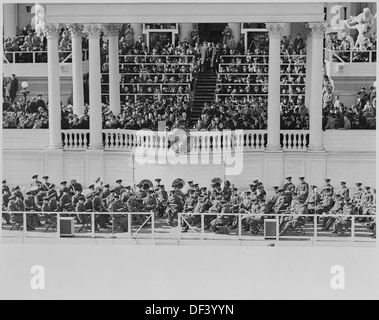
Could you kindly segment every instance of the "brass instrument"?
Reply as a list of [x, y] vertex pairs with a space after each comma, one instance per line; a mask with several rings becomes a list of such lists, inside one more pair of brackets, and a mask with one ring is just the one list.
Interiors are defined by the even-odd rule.
[[216, 178], [218, 177], [214, 178], [211, 181], [211, 186], [214, 188], [220, 188], [222, 184], [222, 179], [220, 178]]
[[184, 180], [180, 178], [176, 179], [175, 179], [172, 184], [172, 187], [176, 189], [181, 190], [184, 188], [185, 184], [186, 184]]
[[145, 191], [147, 191], [154, 188], [154, 187], [153, 183], [149, 180], [145, 179], [146, 180], [142, 180], [139, 185], [141, 186], [141, 188]]

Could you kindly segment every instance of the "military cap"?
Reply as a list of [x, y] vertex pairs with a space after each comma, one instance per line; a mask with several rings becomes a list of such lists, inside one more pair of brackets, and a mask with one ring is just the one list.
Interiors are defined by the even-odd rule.
[[195, 183], [192, 181], [188, 181], [188, 183], [189, 185]]
[[88, 187], [90, 189], [94, 189], [94, 185], [93, 184]]
[[199, 190], [202, 191], [206, 191], [208, 189], [205, 187], [203, 187]]
[[25, 193], [27, 195], [32, 195], [32, 191], [30, 190]]
[[254, 180], [253, 183], [256, 184], [260, 181], [258, 180]]
[[122, 180], [120, 179], [115, 182], [118, 184], [122, 183]]
[[67, 181], [64, 181], [60, 183], [60, 185], [64, 185], [67, 184]]
[[176, 190], [171, 190], [170, 192], [171, 194], [175, 194], [176, 192]]
[[313, 189], [318, 187], [314, 185], [311, 185], [310, 188]]
[[50, 178], [48, 176], [44, 176], [43, 175], [42, 179], [46, 180]]
[[361, 184], [363, 183], [356, 183], [356, 187], [357, 185], [358, 187], [363, 185]]
[[341, 182], [342, 185], [346, 185], [346, 182], [342, 181]]
[[104, 184], [104, 188], [109, 188], [110, 186], [110, 184], [106, 184], [105, 186]]
[[341, 197], [342, 195], [338, 192], [336, 193], [335, 194], [336, 197]]
[[299, 180], [304, 180], [306, 178], [304, 177], [299, 177]]
[[115, 193], [115, 189], [110, 189], [109, 192], [111, 193]]
[[127, 190], [131, 190], [131, 186], [127, 186], [123, 189]]
[[17, 186], [13, 188], [12, 187], [12, 192], [13, 192], [20, 189], [20, 188], [21, 187]]
[[5, 180], [3, 180], [2, 183], [5, 184], [8, 182]]
[[327, 178], [323, 180], [326, 182], [330, 182], [332, 180], [328, 178]]
[[233, 188], [233, 191], [238, 191], [238, 189], [237, 188]]
[[195, 187], [198, 187], [200, 185], [198, 184], [194, 184]]
[[156, 182], [161, 182], [162, 180], [158, 178], [159, 179], [155, 179]]
[[96, 196], [100, 194], [100, 193], [96, 191], [91, 194], [94, 196]]
[[251, 191], [246, 191], [246, 194], [251, 194]]
[[291, 177], [286, 177], [286, 180], [291, 180], [293, 178]]
[[38, 177], [38, 175], [35, 175], [31, 178], [33, 179], [37, 179]]
[[279, 189], [279, 186], [273, 186], [274, 191], [275, 190]]
[[370, 190], [371, 187], [367, 186], [365, 186], [366, 191], [367, 190]]

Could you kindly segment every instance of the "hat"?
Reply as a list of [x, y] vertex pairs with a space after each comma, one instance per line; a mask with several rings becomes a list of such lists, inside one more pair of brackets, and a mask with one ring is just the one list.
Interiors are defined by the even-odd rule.
[[32, 191], [30, 190], [25, 193], [27, 195], [31, 195], [32, 193]]
[[286, 180], [291, 180], [293, 178], [291, 177], [286, 177]]
[[254, 180], [253, 183], [256, 184], [260, 181], [258, 180]]
[[91, 185], [87, 188], [92, 189], [94, 188], [94, 187], [93, 183], [92, 185]]
[[8, 182], [5, 180], [3, 180], [2, 183], [5, 184]]
[[327, 178], [323, 180], [326, 182], [330, 182], [332, 180], [328, 178]]
[[367, 190], [370, 190], [370, 187], [369, 186], [365, 186], [366, 191]]
[[33, 179], [37, 179], [38, 177], [38, 175], [35, 175], [31, 178]]
[[237, 188], [233, 188], [233, 191], [238, 191], [238, 189]]
[[127, 186], [123, 189], [126, 190], [130, 190], [131, 188], [131, 186]]
[[155, 179], [156, 182], [161, 182], [163, 180], [159, 179]]
[[205, 187], [203, 187], [199, 190], [202, 191], [206, 191], [208, 189]]
[[109, 188], [110, 186], [110, 184], [106, 184], [105, 186], [104, 184], [104, 188]]
[[342, 181], [341, 180], [341, 184], [346, 185], [346, 182]]
[[50, 178], [48, 176], [44, 176], [43, 175], [42, 179], [46, 180]]
[[63, 185], [67, 184], [67, 181], [64, 181], [59, 184]]
[[198, 184], [194, 184], [195, 187], [198, 187], [200, 185]]
[[275, 190], [279, 189], [279, 186], [273, 186], [274, 191]]
[[306, 178], [304, 177], [299, 177], [299, 180], [304, 180]]
[[244, 193], [248, 194], [251, 194], [251, 191], [247, 191]]
[[70, 184], [76, 184], [77, 182], [77, 180], [73, 179], [70, 181]]
[[356, 183], [356, 186], [360, 187], [361, 185], [362, 187], [362, 183]]
[[17, 186], [13, 188], [12, 187], [12, 192], [13, 192], [20, 189], [20, 188], [21, 187]]
[[188, 181], [188, 184], [193, 184], [195, 182], [191, 181]]
[[118, 184], [122, 183], [122, 180], [120, 179], [115, 182]]

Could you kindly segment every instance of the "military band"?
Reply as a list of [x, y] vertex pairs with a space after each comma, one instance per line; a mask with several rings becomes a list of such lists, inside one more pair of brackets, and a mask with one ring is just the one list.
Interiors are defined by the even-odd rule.
[[[88, 188], [88, 192], [84, 196], [82, 185], [74, 179], [69, 184], [63, 180], [58, 191], [47, 175], [42, 177], [43, 182], [39, 182], [38, 175], [34, 175], [29, 188], [23, 193], [18, 185], [10, 190], [6, 180], [2, 180], [2, 218], [7, 226], [23, 221], [23, 212], [28, 212], [27, 225], [28, 230], [34, 230], [50, 220], [48, 216], [55, 212], [74, 217], [84, 230], [90, 229], [90, 213], [95, 212], [95, 230], [117, 228], [126, 233], [128, 229], [128, 212], [132, 212], [132, 224], [147, 226], [147, 217], [151, 214], [164, 221], [169, 227], [179, 223], [183, 232], [202, 225], [201, 214], [204, 214], [204, 229], [226, 234], [237, 228], [240, 221], [242, 230], [255, 234], [262, 232], [265, 219], [284, 214], [280, 219], [280, 236], [292, 230], [301, 230], [307, 220], [313, 221], [312, 215], [317, 215], [323, 231], [343, 235], [351, 225], [351, 215], [356, 215], [358, 220], [373, 232], [372, 237], [376, 238], [376, 190], [357, 181], [355, 190], [349, 190], [345, 181], [340, 182], [340, 191], [336, 192], [329, 178], [325, 179], [325, 184], [318, 192], [318, 186], [307, 184], [305, 177], [300, 177], [296, 186], [292, 181], [292, 177], [287, 177], [281, 187], [273, 186], [273, 193], [268, 197], [262, 182], [254, 179], [247, 189], [240, 191], [228, 181], [223, 182], [220, 178], [212, 179], [210, 189], [202, 187], [192, 181], [177, 179], [172, 183], [172, 190], [167, 192], [165, 186], [161, 184], [162, 179], [155, 179], [156, 185], [147, 179], [134, 186], [124, 186], [121, 179], [116, 180], [114, 189], [98, 178]], [[182, 216], [179, 222], [179, 212]], [[238, 214], [242, 216], [239, 221]], [[359, 216], [370, 216], [365, 218]]]

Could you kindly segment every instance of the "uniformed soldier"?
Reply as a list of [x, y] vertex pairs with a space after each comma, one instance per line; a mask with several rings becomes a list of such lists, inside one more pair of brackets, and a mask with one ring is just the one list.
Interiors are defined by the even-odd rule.
[[[306, 215], [308, 211], [307, 209], [307, 205], [304, 203], [302, 203], [296, 199], [293, 200], [294, 204], [295, 205], [291, 206], [290, 212], [292, 215], [283, 219], [282, 226], [279, 228], [283, 231], [280, 232], [280, 236], [284, 236], [288, 229], [295, 230], [297, 227], [305, 225], [305, 219], [304, 215]], [[284, 225], [284, 228], [281, 227]]]
[[141, 203], [143, 199], [147, 197], [147, 192], [144, 190], [142, 185], [137, 185], [136, 196], [137, 199], [141, 200]]
[[15, 194], [15, 196], [20, 198], [20, 199], [24, 200], [24, 197], [21, 191], [19, 186], [14, 187], [12, 190], [14, 196]]
[[148, 194], [146, 198], [144, 200], [143, 198], [143, 203], [142, 203], [144, 211], [149, 212], [153, 212], [154, 214], [156, 213], [157, 201], [155, 197], [153, 195], [153, 190], [148, 190]]
[[299, 181], [300, 181], [299, 185], [296, 187], [295, 192], [297, 195], [297, 200], [301, 203], [305, 203], [308, 197], [309, 193], [309, 187], [308, 183], [305, 182], [305, 177], [299, 177]]
[[[280, 214], [286, 211], [289, 206], [290, 206], [291, 202], [288, 201], [289, 197], [284, 193], [284, 189], [282, 188], [278, 190], [279, 196], [277, 201], [273, 207], [273, 213], [278, 214]], [[287, 191], [287, 192], [291, 193], [290, 189], [288, 189], [293, 187], [290, 184], [287, 188]]]
[[157, 203], [157, 209], [158, 217], [163, 217], [164, 214], [167, 206], [168, 197], [168, 193], [166, 192], [165, 187], [164, 185], [160, 185], [159, 189], [156, 193]]
[[38, 179], [38, 175], [34, 175], [32, 178], [33, 182], [32, 180], [31, 187], [37, 187], [39, 188], [42, 183], [42, 181], [41, 183]]
[[9, 198], [11, 197], [10, 191], [8, 188], [7, 190], [3, 190], [2, 200], [3, 198], [2, 205], [2, 217], [6, 222], [7, 225], [10, 225], [11, 223], [11, 217], [9, 213], [7, 211], [6, 213], [8, 206], [9, 202]]
[[240, 207], [239, 213], [243, 213], [244, 214], [250, 212], [252, 204], [251, 193], [251, 191], [246, 191], [244, 196], [241, 202]]
[[79, 199], [83, 197], [82, 192], [82, 190], [81, 189], [77, 189], [75, 190], [75, 194], [72, 198], [72, 207], [75, 208], [76, 208], [77, 205], [79, 201]]
[[[9, 198], [8, 209], [7, 207], [9, 214], [10, 212], [13, 221], [23, 225], [23, 213], [18, 209], [20, 208], [16, 203], [17, 200], [18, 202], [22, 199], [20, 197], [13, 195]], [[27, 230], [30, 231], [35, 230], [34, 226], [28, 221], [28, 218], [26, 223], [27, 225]], [[25, 210], [26, 209], [22, 210], [25, 211]]]
[[362, 183], [358, 183], [360, 182], [356, 183], [357, 190], [353, 193], [352, 200], [352, 201], [355, 206], [356, 215], [357, 214], [362, 214], [361, 201], [364, 194], [364, 190], [362, 188]]
[[176, 190], [172, 190], [168, 199], [168, 205], [166, 210], [167, 218], [167, 224], [171, 226], [175, 217], [177, 217], [178, 212], [182, 210], [183, 208], [183, 203], [181, 199], [177, 194]]
[[38, 193], [36, 195], [34, 200], [36, 207], [37, 211], [41, 211], [41, 208], [43, 203], [43, 199], [46, 195], [47, 197], [47, 193], [41, 189], [39, 189]]
[[228, 203], [230, 201], [232, 194], [231, 183], [229, 181], [225, 181], [224, 186], [222, 191], [222, 195]]
[[113, 213], [111, 213], [112, 222], [112, 226], [120, 227], [123, 232], [127, 232], [128, 230], [128, 216], [125, 214], [115, 214], [117, 213], [126, 212], [126, 209], [123, 203], [120, 199], [119, 195], [115, 193], [114, 198], [110, 206], [109, 211]]
[[61, 188], [58, 193], [58, 199], [59, 201], [62, 197], [63, 195], [63, 189], [67, 188], [67, 181], [63, 181], [60, 183], [61, 187]]
[[333, 206], [330, 210], [330, 211], [324, 214], [323, 217], [323, 225], [322, 230], [325, 231], [329, 230], [331, 226], [333, 226], [337, 218], [336, 216], [337, 214], [341, 214], [344, 206], [344, 201], [342, 197], [338, 192], [336, 195], [336, 200]]
[[57, 195], [55, 194], [51, 194], [49, 197], [49, 207], [51, 212], [58, 212], [59, 210], [58, 202], [57, 199]]
[[295, 186], [292, 182], [292, 177], [286, 177], [286, 181], [283, 185], [281, 189], [283, 189], [283, 191], [287, 191], [288, 190], [292, 192], [296, 191], [295, 190]]
[[185, 193], [184, 196], [187, 197], [190, 195], [190, 191], [195, 189], [194, 186], [194, 182], [192, 181], [188, 181], [187, 184], [188, 184], [188, 188]]
[[210, 226], [211, 226], [213, 232], [218, 233], [224, 233], [228, 234], [229, 232], [227, 228], [226, 228], [228, 223], [230, 219], [230, 217], [228, 214], [232, 213], [232, 209], [229, 204], [227, 200], [224, 198], [220, 201], [220, 207], [219, 211], [220, 213], [217, 217], [210, 222]]
[[[256, 195], [253, 195], [251, 199], [251, 206], [249, 211], [246, 211], [246, 214], [259, 214], [259, 210], [260, 206], [259, 205], [259, 201]], [[241, 220], [242, 225], [242, 229], [246, 231], [250, 231], [252, 232], [253, 230], [251, 226], [255, 217], [245, 215], [247, 216], [243, 216]]]
[[62, 211], [72, 212], [73, 210], [72, 201], [69, 193], [70, 193], [69, 189], [67, 188], [63, 188], [62, 191], [63, 192], [62, 196], [60, 200], [60, 207]]
[[354, 215], [354, 210], [353, 205], [350, 199], [343, 198], [345, 199], [345, 204], [344, 204], [342, 212], [343, 216], [337, 218], [336, 223], [335, 221], [334, 227], [332, 233], [336, 233], [340, 235], [342, 234], [343, 228], [347, 228], [351, 223], [351, 215]]
[[2, 194], [6, 193], [4, 192], [9, 192], [10, 194], [10, 189], [8, 185], [7, 187], [7, 180], [3, 180], [2, 183]]
[[[101, 193], [101, 200], [102, 200], [104, 207], [108, 207], [108, 206], [110, 202], [110, 198], [109, 198], [111, 195], [110, 189], [110, 185], [105, 183], [104, 188]], [[97, 191], [98, 192], [100, 193], [101, 192]]]
[[154, 187], [159, 188], [161, 185], [161, 181], [163, 181], [159, 178], [157, 178], [156, 180], [155, 178], [156, 186]]
[[49, 178], [48, 176], [45, 176], [41, 179], [43, 179], [43, 183], [42, 181], [40, 188], [42, 188], [43, 191], [48, 192], [50, 188], [51, 183], [49, 181], [48, 182]]
[[49, 198], [50, 197], [47, 196], [43, 197], [43, 202], [41, 208], [41, 212], [48, 213], [50, 212], [49, 202]]
[[86, 202], [85, 200], [84, 206], [85, 212], [93, 212], [93, 202], [92, 204], [93, 193], [90, 193], [85, 196], [86, 198]]
[[120, 179], [116, 181], [117, 186], [114, 189], [115, 194], [119, 196], [120, 196], [121, 192], [121, 189], [122, 191], [125, 187], [122, 184], [122, 180]]
[[[93, 198], [92, 202], [93, 212], [99, 212], [99, 213], [103, 212], [107, 212], [107, 211], [103, 204], [102, 200], [100, 196], [100, 193], [95, 191], [93, 194]], [[102, 229], [106, 229], [107, 227], [107, 216], [106, 216], [102, 214], [98, 214], [100, 215], [95, 215], [95, 227], [98, 231], [98, 226]]]
[[121, 194], [121, 200], [126, 208], [126, 202], [130, 199], [131, 193], [131, 186], [126, 186], [123, 190]]
[[280, 195], [279, 194], [278, 189], [279, 191], [279, 186], [273, 186], [274, 193], [272, 195], [267, 201], [266, 204], [266, 209], [267, 213], [271, 213], [273, 209], [273, 208], [277, 201]]
[[329, 187], [325, 189], [321, 199], [321, 202], [317, 205], [316, 206], [315, 212], [316, 214], [320, 214], [324, 213], [329, 212], [334, 205], [335, 202], [332, 196], [332, 188]]
[[340, 193], [343, 198], [346, 199], [350, 198], [349, 194], [349, 190], [346, 185], [346, 182], [342, 181], [341, 182], [341, 189]]
[[310, 192], [306, 201], [307, 207], [308, 205], [308, 210], [309, 214], [315, 214], [317, 206], [320, 204], [321, 200], [321, 196], [318, 190], [317, 186], [313, 185], [311, 186], [310, 187]]
[[76, 191], [80, 191], [80, 194], [83, 190], [82, 185], [79, 183], [74, 179], [73, 178], [70, 182], [69, 191], [72, 197], [73, 196], [78, 192]]
[[48, 194], [49, 197], [53, 194], [57, 195], [55, 196], [58, 197], [57, 190], [56, 192], [55, 186], [56, 188], [55, 184], [51, 184], [49, 187]]
[[[193, 213], [195, 209], [198, 202], [195, 196], [195, 190], [190, 190], [189, 195], [185, 202], [183, 212], [186, 213]], [[188, 215], [184, 215], [183, 218], [186, 219], [182, 221], [182, 230], [183, 232], [187, 232], [189, 228], [189, 225], [193, 225], [197, 219], [195, 219], [199, 217], [190, 214]]]
[[234, 187], [232, 191], [233, 191], [231, 197], [230, 201], [232, 208], [232, 209], [234, 213], [238, 213], [239, 211], [240, 206], [242, 201], [241, 202], [241, 198], [238, 193], [238, 188], [236, 188]]
[[[366, 215], [367, 211], [367, 207], [368, 209], [371, 205], [374, 199], [374, 198], [370, 190], [371, 189], [369, 186], [365, 186], [365, 190], [364, 193], [361, 198], [360, 207], [360, 213], [358, 214]], [[368, 219], [366, 218], [362, 218], [358, 220], [361, 222], [364, 222]]]
[[259, 184], [257, 188], [256, 194], [258, 202], [261, 200], [265, 201], [266, 199], [266, 190], [265, 192], [263, 184]]
[[331, 179], [327, 178], [325, 180], [324, 178], [325, 184], [321, 191], [321, 195], [323, 195], [326, 190], [327, 189], [331, 190], [333, 196], [334, 194], [334, 188], [331, 184], [330, 181], [331, 183]]

